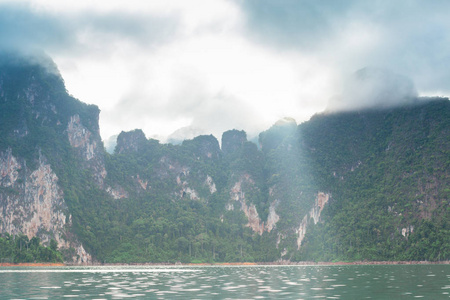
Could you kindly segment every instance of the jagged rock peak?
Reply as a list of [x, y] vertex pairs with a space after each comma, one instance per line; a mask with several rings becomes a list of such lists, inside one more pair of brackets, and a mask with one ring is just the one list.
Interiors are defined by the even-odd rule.
[[274, 124], [271, 128], [259, 134], [259, 141], [261, 148], [264, 152], [267, 152], [278, 147], [284, 140], [295, 133], [297, 129], [297, 125], [296, 121], [292, 118], [285, 118], [281, 119]]
[[207, 158], [212, 159], [210, 158], [217, 159], [220, 155], [220, 149], [218, 141], [213, 135], [201, 135], [191, 140], [187, 140], [183, 141], [182, 146], [191, 149], [195, 155], [199, 158]]
[[235, 129], [224, 132], [222, 136], [222, 152], [225, 154], [231, 154], [240, 149], [247, 140], [247, 136], [245, 131], [241, 131]]
[[144, 133], [141, 129], [135, 129], [135, 130], [127, 132], [122, 131], [117, 138], [117, 144], [115, 149], [115, 153], [138, 152], [144, 148], [148, 141]]

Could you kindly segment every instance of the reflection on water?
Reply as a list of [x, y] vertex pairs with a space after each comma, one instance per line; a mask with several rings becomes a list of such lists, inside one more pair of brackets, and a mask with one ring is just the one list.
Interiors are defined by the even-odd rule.
[[0, 268], [0, 291], [1, 299], [51, 299], [70, 298], [103, 299], [142, 298], [151, 299], [316, 299], [411, 299], [415, 298], [438, 299], [450, 299], [450, 265], [379, 265], [357, 266], [226, 266], [162, 267], [59, 267], [37, 268]]

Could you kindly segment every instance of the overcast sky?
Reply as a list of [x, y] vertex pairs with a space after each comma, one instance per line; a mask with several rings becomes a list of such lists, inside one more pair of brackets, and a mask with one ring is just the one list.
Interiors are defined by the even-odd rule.
[[[190, 132], [198, 134], [213, 134], [220, 139], [222, 132], [229, 129], [245, 129], [250, 136], [258, 134], [283, 117], [292, 117], [300, 123], [315, 113], [325, 110], [331, 98], [336, 103], [350, 99], [350, 103], [358, 108], [358, 101], [378, 101], [366, 94], [388, 86], [388, 93], [400, 98], [404, 94], [450, 96], [450, 1], [405, 1], [271, 0], [229, 0], [93, 1], [87, 0], [65, 1], [56, 0], [12, 1], [0, 0], [0, 45], [21, 49], [45, 51], [57, 64], [70, 94], [84, 102], [98, 105], [101, 110], [100, 121], [102, 138], [140, 127], [147, 136], [163, 140], [176, 131], [182, 136]], [[376, 84], [355, 84], [353, 73], [364, 68], [357, 74], [375, 78]], [[361, 86], [366, 88], [363, 92], [352, 93]]]

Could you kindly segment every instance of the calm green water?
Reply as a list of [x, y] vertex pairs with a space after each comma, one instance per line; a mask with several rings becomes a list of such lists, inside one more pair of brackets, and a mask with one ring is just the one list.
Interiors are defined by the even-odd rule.
[[94, 267], [0, 268], [0, 299], [51, 299], [72, 298], [95, 299], [120, 299], [127, 298], [150, 299], [314, 299], [411, 299], [415, 298], [436, 299], [450, 299], [450, 265], [377, 265], [375, 266], [222, 266], [192, 267]]

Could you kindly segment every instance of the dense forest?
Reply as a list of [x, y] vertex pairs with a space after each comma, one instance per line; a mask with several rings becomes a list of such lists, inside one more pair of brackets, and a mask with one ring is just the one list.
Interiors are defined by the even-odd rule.
[[5, 232], [1, 238], [0, 236], [0, 253], [1, 263], [22, 263], [45, 262], [63, 262], [62, 254], [57, 249], [57, 244], [55, 240], [51, 240], [48, 247], [43, 246], [39, 238], [34, 236], [30, 241], [26, 235], [12, 236]]
[[[213, 136], [200, 136], [177, 145], [161, 143], [153, 139], [147, 139], [141, 129], [119, 134], [114, 154], [106, 153], [100, 138], [98, 124], [99, 108], [85, 104], [67, 94], [61, 77], [47, 67], [18, 58], [2, 58], [0, 70], [0, 153], [5, 157], [9, 150], [21, 165], [12, 182], [6, 174], [0, 180], [0, 211], [3, 217], [14, 202], [18, 208], [30, 192], [27, 184], [38, 167], [48, 163], [55, 175], [64, 201], [58, 208], [66, 217], [59, 241], [79, 241], [95, 261], [112, 263], [175, 262], [264, 262], [282, 260], [300, 261], [409, 260], [450, 260], [449, 178], [450, 160], [450, 102], [447, 98], [413, 99], [409, 105], [390, 109], [318, 114], [298, 126], [293, 120], [284, 119], [259, 135], [258, 145], [248, 140], [245, 131], [231, 130], [224, 133], [220, 142]], [[19, 234], [15, 239], [6, 234], [1, 240], [9, 254], [17, 252], [17, 240], [21, 252], [26, 248], [38, 253], [43, 246]], [[330, 198], [324, 206], [318, 223], [309, 216], [319, 192]], [[59, 245], [66, 261], [78, 255], [73, 246]], [[305, 218], [307, 223], [305, 238], [299, 243], [299, 227]], [[44, 235], [49, 242], [56, 233], [40, 228], [36, 235]], [[17, 235], [22, 225], [12, 220], [7, 227], [4, 222], [2, 229], [14, 227]], [[25, 254], [27, 261], [40, 260], [41, 254]], [[56, 250], [54, 242], [44, 249]], [[3, 157], [4, 174], [9, 172]], [[59, 260], [57, 255], [48, 260]]]
[[[333, 192], [333, 200], [324, 209], [321, 222], [311, 227], [305, 238], [303, 248], [296, 255], [296, 259], [322, 260], [448, 260], [450, 256], [450, 216], [449, 195], [450, 141], [448, 137], [450, 133], [449, 101], [445, 99], [439, 100], [383, 111], [370, 111], [329, 116], [317, 116], [304, 125], [304, 134], [310, 134], [311, 146], [324, 152], [316, 155], [315, 162], [316, 177], [323, 180], [323, 184]], [[318, 132], [315, 126], [326, 126], [327, 131]], [[335, 137], [340, 137], [338, 142], [331, 142]]]

